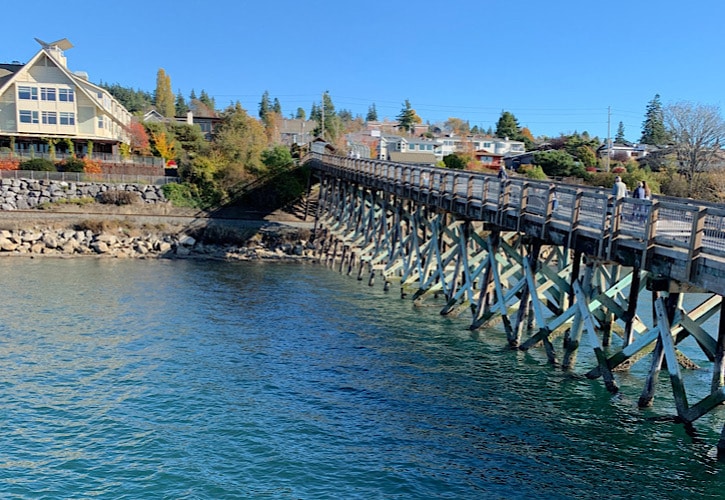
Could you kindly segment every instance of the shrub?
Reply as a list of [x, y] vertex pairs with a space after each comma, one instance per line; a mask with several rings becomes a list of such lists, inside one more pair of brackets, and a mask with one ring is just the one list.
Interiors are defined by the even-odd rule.
[[103, 204], [128, 205], [134, 204], [140, 202], [140, 198], [139, 193], [127, 191], [109, 190], [99, 194], [98, 201]]
[[0, 170], [17, 170], [19, 167], [20, 161], [16, 159], [12, 158], [0, 158]]
[[444, 157], [443, 160], [444, 163], [447, 168], [452, 169], [464, 170], [469, 162], [471, 161], [471, 157], [467, 155], [455, 153], [453, 153]]
[[19, 164], [19, 169], [23, 170], [40, 171], [46, 171], [53, 172], [57, 170], [53, 162], [49, 160], [41, 158], [34, 158], [23, 162]]
[[197, 196], [195, 196], [195, 191], [189, 183], [170, 183], [162, 186], [162, 190], [167, 200], [171, 202], [173, 206], [182, 207], [199, 208], [200, 204]]
[[63, 160], [57, 164], [60, 171], [67, 172], [75, 172], [77, 173], [84, 172], [85, 164], [83, 160], [76, 157], [70, 157]]
[[525, 176], [530, 179], [537, 180], [545, 180], [548, 178], [541, 167], [537, 165], [523, 164], [525, 165], [521, 165], [517, 171], [520, 174]]
[[619, 166], [612, 168], [612, 173], [619, 174], [623, 173], [627, 171], [625, 167]]

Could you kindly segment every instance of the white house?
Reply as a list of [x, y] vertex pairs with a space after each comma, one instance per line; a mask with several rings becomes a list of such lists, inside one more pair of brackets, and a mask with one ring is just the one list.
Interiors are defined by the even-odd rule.
[[[130, 140], [127, 128], [131, 120], [131, 114], [104, 89], [90, 82], [86, 73], [78, 71], [73, 72], [68, 69], [64, 51], [74, 47], [66, 38], [49, 43], [36, 39], [42, 48], [26, 63], [0, 64], [0, 147], [11, 147], [20, 152], [32, 150], [44, 153], [48, 149], [47, 139], [67, 139], [71, 141], [76, 153], [86, 152], [91, 143], [94, 152], [109, 153], [118, 153], [118, 146]], [[62, 150], [64, 146], [62, 141], [57, 147]]]

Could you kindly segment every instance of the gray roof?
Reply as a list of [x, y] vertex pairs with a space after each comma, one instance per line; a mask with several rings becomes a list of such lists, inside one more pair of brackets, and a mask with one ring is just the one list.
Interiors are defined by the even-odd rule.
[[16, 64], [14, 63], [10, 64], [0, 63], [0, 88], [17, 72], [25, 66], [22, 64]]

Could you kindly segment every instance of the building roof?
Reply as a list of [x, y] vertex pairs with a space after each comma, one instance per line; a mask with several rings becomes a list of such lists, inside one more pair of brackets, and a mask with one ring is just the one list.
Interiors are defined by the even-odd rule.
[[430, 164], [435, 164], [437, 160], [436, 156], [432, 153], [410, 153], [394, 152], [390, 152], [389, 155], [391, 161], [401, 163]]
[[311, 133], [317, 126], [317, 121], [313, 120], [291, 119], [283, 119], [278, 131], [282, 134], [288, 134]]
[[7, 81], [8, 81], [25, 65], [21, 64], [12, 63], [10, 64], [0, 64], [0, 87], [3, 87]]

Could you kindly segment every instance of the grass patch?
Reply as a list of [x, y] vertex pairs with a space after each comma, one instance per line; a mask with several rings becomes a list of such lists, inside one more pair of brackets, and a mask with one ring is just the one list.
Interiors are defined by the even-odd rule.
[[141, 200], [139, 193], [127, 191], [109, 190], [103, 192], [98, 195], [98, 201], [103, 204], [127, 205], [138, 204]]
[[45, 202], [37, 205], [36, 208], [40, 210], [50, 210], [55, 207], [60, 206], [66, 206], [73, 205], [81, 207], [87, 206], [95, 203], [95, 199], [91, 197], [81, 197], [83, 198], [61, 199], [55, 202]]

